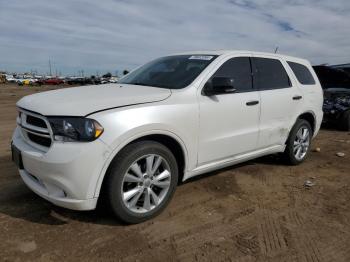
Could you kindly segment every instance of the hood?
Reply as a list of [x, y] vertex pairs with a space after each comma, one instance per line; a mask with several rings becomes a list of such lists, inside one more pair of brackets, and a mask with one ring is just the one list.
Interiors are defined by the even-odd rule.
[[18, 107], [39, 113], [46, 116], [85, 116], [94, 112], [108, 109], [130, 105], [155, 102], [164, 100], [171, 95], [171, 91], [167, 89], [145, 86], [122, 84], [106, 84], [104, 85], [95, 85], [61, 89], [49, 91], [31, 95], [24, 97], [17, 102]]

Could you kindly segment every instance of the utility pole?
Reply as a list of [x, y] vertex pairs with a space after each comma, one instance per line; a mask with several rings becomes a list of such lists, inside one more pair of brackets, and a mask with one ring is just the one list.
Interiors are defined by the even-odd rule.
[[51, 61], [49, 58], [49, 67], [50, 77], [52, 74], [52, 69], [51, 65]]

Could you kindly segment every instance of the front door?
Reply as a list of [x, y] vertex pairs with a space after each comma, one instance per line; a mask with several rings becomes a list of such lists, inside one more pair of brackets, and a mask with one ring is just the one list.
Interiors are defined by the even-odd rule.
[[199, 96], [200, 118], [200, 123], [198, 147], [198, 165], [201, 165], [220, 160], [251, 151], [255, 150], [257, 146], [259, 130], [260, 100], [258, 91], [253, 89], [253, 84], [250, 58], [242, 56], [232, 58], [223, 63], [213, 75], [212, 77], [229, 77], [234, 80], [233, 85], [237, 92], [210, 96], [206, 96], [200, 93]]

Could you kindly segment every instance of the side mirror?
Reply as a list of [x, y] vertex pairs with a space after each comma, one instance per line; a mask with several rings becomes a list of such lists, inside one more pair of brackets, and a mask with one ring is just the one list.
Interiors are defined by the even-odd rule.
[[236, 92], [236, 88], [235, 90], [233, 83], [235, 81], [231, 78], [227, 77], [214, 77], [206, 83], [203, 89], [203, 94], [207, 96], [210, 96], [222, 94], [227, 94]]

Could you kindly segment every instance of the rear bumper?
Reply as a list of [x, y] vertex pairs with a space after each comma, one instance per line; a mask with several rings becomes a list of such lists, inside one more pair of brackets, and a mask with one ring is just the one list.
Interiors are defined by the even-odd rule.
[[23, 164], [23, 169], [19, 170], [20, 175], [26, 185], [33, 191], [40, 196], [56, 205], [67, 208], [77, 210], [90, 210], [96, 208], [97, 199], [95, 193], [97, 182], [106, 160], [109, 154], [109, 149], [102, 141], [98, 140], [86, 143], [68, 143], [54, 142], [47, 152], [43, 152], [27, 143], [23, 138], [17, 127], [12, 139], [13, 143], [21, 152]]

